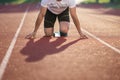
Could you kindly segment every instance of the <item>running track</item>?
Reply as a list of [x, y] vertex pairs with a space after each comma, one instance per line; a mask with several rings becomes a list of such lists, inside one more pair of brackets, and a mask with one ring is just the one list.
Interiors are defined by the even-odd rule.
[[[77, 10], [81, 24], [82, 29], [84, 33], [88, 36], [88, 39], [80, 40], [78, 34], [74, 25], [71, 20], [71, 24], [69, 33], [69, 37], [65, 38], [46, 38], [42, 36], [44, 35], [43, 28], [43, 22], [38, 32], [36, 40], [32, 40], [24, 39], [25, 36], [33, 30], [34, 24], [38, 14], [39, 10], [39, 5], [37, 4], [33, 4], [33, 5], [1, 6], [0, 7], [0, 62], [0, 80], [120, 80], [120, 21], [120, 14], [114, 15], [110, 13], [111, 9], [105, 9], [99, 6], [93, 7], [78, 6]], [[58, 31], [58, 22], [56, 22], [55, 26], [55, 31]]]

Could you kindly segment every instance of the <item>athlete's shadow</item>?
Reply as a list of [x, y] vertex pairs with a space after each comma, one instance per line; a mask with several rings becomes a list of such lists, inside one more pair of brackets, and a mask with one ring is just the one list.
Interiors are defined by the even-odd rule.
[[61, 38], [57, 38], [55, 41], [51, 41], [50, 43], [50, 39], [52, 38], [48, 37], [42, 37], [41, 39], [35, 42], [33, 41], [35, 40], [29, 40], [29, 41], [26, 45], [21, 51], [22, 54], [27, 56], [27, 59], [26, 57], [25, 61], [30, 62], [32, 62], [37, 61], [42, 59], [47, 55], [49, 55], [57, 53], [66, 49], [66, 48], [80, 40], [80, 39], [75, 40], [67, 44], [63, 45], [60, 45], [66, 41], [66, 39], [62, 37]]

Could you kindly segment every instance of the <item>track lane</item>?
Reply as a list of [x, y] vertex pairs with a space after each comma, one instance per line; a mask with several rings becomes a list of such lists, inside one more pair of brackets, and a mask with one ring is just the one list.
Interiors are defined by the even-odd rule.
[[[7, 8], [6, 8], [0, 11], [0, 31], [1, 29], [0, 38], [1, 36], [0, 41], [0, 55], [1, 53], [0, 60], [0, 64], [7, 50], [14, 35], [18, 27], [20, 21], [23, 15], [23, 13], [22, 12], [26, 9], [23, 9], [18, 6], [17, 6], [15, 7], [9, 8], [11, 7]], [[25, 5], [24, 8], [26, 7]], [[19, 8], [19, 12], [18, 10]]]
[[17, 30], [16, 31], [16, 32], [13, 38], [7, 51], [1, 63], [0, 68], [0, 79], [2, 79], [2, 75], [3, 76], [8, 63], [11, 55], [12, 55], [12, 52], [17, 39], [19, 35], [20, 31], [22, 27], [26, 16], [29, 9], [29, 6], [25, 11], [25, 12], [22, 19], [21, 20], [20, 24]]
[[[78, 11], [79, 11], [78, 14], [80, 14], [79, 18], [82, 24], [81, 24], [83, 27], [85, 29], [89, 32], [93, 34], [106, 42], [112, 46], [116, 47], [116, 48], [120, 49], [120, 36], [119, 32], [120, 34], [120, 30], [119, 26], [120, 28], [120, 23], [118, 23], [118, 21], [120, 18], [119, 16], [117, 17], [113, 15], [100, 14], [91, 14], [90, 9], [89, 10], [87, 14], [86, 10], [87, 12], [86, 8], [85, 10], [81, 8], [79, 8]], [[111, 20], [111, 17], [114, 18], [112, 22]], [[94, 13], [96, 11], [95, 9]], [[103, 17], [101, 16], [103, 15]], [[102, 14], [102, 11], [101, 12]], [[108, 17], [105, 17], [106, 16]]]

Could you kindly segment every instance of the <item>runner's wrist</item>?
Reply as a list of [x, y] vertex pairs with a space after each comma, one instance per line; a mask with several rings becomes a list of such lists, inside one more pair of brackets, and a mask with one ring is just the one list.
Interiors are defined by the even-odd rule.
[[82, 31], [79, 31], [80, 36], [82, 33]]
[[35, 34], [38, 32], [36, 31], [31, 32], [34, 34]]

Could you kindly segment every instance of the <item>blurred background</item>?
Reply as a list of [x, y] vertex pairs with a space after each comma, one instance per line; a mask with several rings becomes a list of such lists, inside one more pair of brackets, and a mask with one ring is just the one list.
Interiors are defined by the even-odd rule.
[[17, 4], [30, 3], [36, 3], [42, 1], [40, 0], [0, 0], [0, 4], [2, 5], [13, 4]]
[[[120, 0], [76, 0], [77, 4], [104, 4], [106, 6], [114, 8], [120, 8]], [[37, 3], [41, 1], [42, 0], [0, 0], [0, 5], [8, 5], [13, 4], [11, 5], [15, 4], [19, 4], [30, 3]]]

